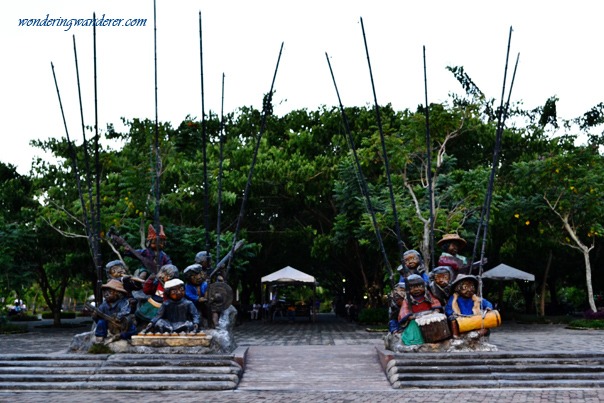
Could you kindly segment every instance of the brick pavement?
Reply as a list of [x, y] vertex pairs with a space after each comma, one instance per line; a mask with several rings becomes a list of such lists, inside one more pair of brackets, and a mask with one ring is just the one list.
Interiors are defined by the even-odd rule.
[[[204, 400], [215, 402], [314, 402], [318, 401], [339, 402], [498, 402], [604, 402], [604, 389], [554, 389], [538, 390], [526, 389], [484, 390], [405, 390], [363, 391], [358, 385], [344, 384], [339, 390], [325, 391], [301, 390], [266, 391], [184, 392], [161, 391], [145, 392], [106, 391], [71, 391], [67, 392], [45, 391], [0, 391], [0, 401], [37, 402], [88, 401], [109, 399], [118, 402], [163, 402], [167, 400], [184, 402]], [[369, 332], [363, 327], [329, 315], [322, 315], [318, 323], [310, 323], [306, 321], [269, 323], [260, 321], [246, 322], [235, 328], [235, 338], [240, 346], [274, 346], [287, 345], [365, 345], [372, 346], [381, 343], [382, 334]], [[490, 342], [498, 346], [500, 351], [604, 351], [604, 332], [594, 330], [568, 330], [562, 325], [525, 325], [504, 322], [503, 326], [492, 331]], [[90, 322], [85, 322], [80, 328], [62, 329], [35, 328], [44, 323], [30, 324], [32, 332], [22, 335], [0, 335], [0, 354], [44, 353], [48, 354], [65, 352], [73, 335], [89, 330]]]

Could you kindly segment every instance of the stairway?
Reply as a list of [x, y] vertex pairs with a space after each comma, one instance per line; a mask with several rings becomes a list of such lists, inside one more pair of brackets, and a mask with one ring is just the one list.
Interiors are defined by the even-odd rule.
[[378, 352], [388, 379], [394, 389], [417, 389], [444, 388], [448, 389], [469, 388], [599, 388], [604, 386], [604, 353], [558, 353], [552, 352], [538, 353], [499, 353], [495, 352], [485, 353], [458, 353], [436, 354], [425, 353], [395, 354], [382, 350]]
[[201, 355], [163, 354], [152, 355], [134, 354], [93, 355], [89, 354], [62, 354], [52, 355], [36, 354], [26, 355], [0, 355], [0, 390], [158, 390], [232, 390], [237, 387], [243, 372], [241, 360], [234, 355]]

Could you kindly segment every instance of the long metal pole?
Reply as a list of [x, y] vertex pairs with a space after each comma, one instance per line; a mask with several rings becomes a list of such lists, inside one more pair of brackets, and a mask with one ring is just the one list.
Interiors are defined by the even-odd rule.
[[[278, 58], [269, 92], [264, 100], [263, 111], [260, 130], [256, 143], [249, 171], [243, 198], [233, 238], [232, 247], [233, 251], [237, 242], [237, 238], [239, 233], [249, 195], [249, 191], [251, 184], [252, 177], [262, 136], [266, 127], [266, 123], [269, 112], [267, 109], [272, 103], [272, 98], [274, 85], [284, 44], [282, 41]], [[225, 281], [228, 274], [232, 260], [232, 255], [228, 260], [225, 276]]]
[[[512, 27], [510, 27], [504, 72], [500, 108], [499, 106], [498, 117], [496, 132], [496, 138], [493, 155], [493, 162], [483, 205], [474, 244], [470, 269], [472, 269], [477, 250], [478, 245], [485, 223], [485, 218], [488, 214], [487, 211], [490, 207], [490, 201], [496, 169], [498, 163], [500, 142], [500, 129], [502, 125], [506, 84], [510, 49], [511, 45]], [[482, 243], [484, 244], [485, 239], [482, 239]], [[484, 238], [486, 238], [486, 234], [485, 232]]]
[[[72, 169], [76, 180], [78, 194], [83, 211], [83, 217], [89, 246], [93, 259], [96, 265], [94, 242], [94, 236], [88, 219], [88, 215], [82, 191], [80, 175], [77, 162], [77, 154], [72, 142], [71, 141], [67, 125], [63, 106], [58, 84], [53, 63], [51, 61], [51, 68], [56, 89], [61, 113], [65, 130], [69, 153], [70, 152]], [[95, 300], [98, 296], [96, 294], [97, 288], [100, 293], [100, 286], [98, 283], [98, 287], [95, 287]], [[97, 276], [97, 282], [102, 284], [102, 279]], [[101, 299], [96, 300], [100, 303]]]
[[96, 201], [96, 217], [94, 218], [96, 222], [95, 228], [94, 241], [97, 246], [96, 251], [96, 257], [95, 262], [97, 266], [97, 288], [95, 296], [96, 300], [99, 304], [102, 300], [102, 294], [101, 290], [102, 280], [102, 258], [100, 248], [101, 211], [100, 213], [101, 199], [100, 192], [101, 188], [100, 183], [100, 171], [99, 140], [98, 97], [97, 75], [96, 36], [96, 14], [93, 12], [93, 53], [94, 75], [94, 103], [95, 125], [95, 179]]
[[78, 93], [83, 143], [83, 152], [85, 165], [88, 199], [90, 207], [90, 217], [91, 225], [88, 224], [88, 213], [85, 205], [81, 206], [84, 208], [84, 214], [89, 240], [93, 253], [93, 260], [96, 268], [98, 264], [97, 259], [97, 249], [99, 246], [96, 242], [95, 235], [100, 231], [96, 227], [96, 216], [93, 198], [93, 194], [89, 153], [88, 149], [88, 145], [85, 132], [85, 126], [83, 110], [83, 103], [81, 91], [80, 79], [76, 44], [75, 35], [73, 35], [73, 41], [74, 55]]
[[394, 287], [394, 274], [385, 249], [371, 200], [367, 184], [363, 174], [350, 128], [349, 122], [343, 106], [327, 51], [325, 54], [338, 100], [340, 110], [344, 123], [347, 141], [352, 152], [357, 170], [356, 171], [361, 192], [365, 198], [366, 203], [366, 207], [371, 217], [373, 226], [381, 253], [389, 273], [392, 290]]
[[434, 238], [434, 223], [435, 219], [434, 196], [434, 192], [432, 180], [432, 169], [431, 156], [432, 150], [430, 132], [429, 111], [427, 79], [426, 58], [426, 53], [425, 46], [423, 46], [423, 52], [424, 72], [425, 94], [426, 144], [426, 171], [428, 186], [428, 192], [430, 212], [429, 223], [429, 243], [428, 248], [430, 252], [430, 269], [435, 266], [434, 259], [435, 259], [434, 244], [433, 240]]
[[203, 54], [202, 35], [202, 26], [201, 11], [199, 11], [199, 31], [200, 53], [200, 64], [201, 86], [202, 125], [202, 148], [203, 170], [204, 201], [205, 238], [206, 250], [209, 250], [210, 246], [210, 233], [209, 206], [209, 190], [207, 168], [207, 134], [206, 130], [205, 107], [204, 84]]
[[157, 249], [155, 253], [155, 260], [157, 269], [158, 271], [161, 265], [160, 253], [161, 255], [160, 240], [160, 232], [161, 228], [160, 219], [160, 201], [161, 197], [160, 190], [161, 161], [160, 157], [159, 140], [158, 100], [158, 79], [157, 56], [157, 23], [156, 0], [153, 1], [154, 11], [154, 88], [155, 110], [155, 125], [154, 123], [155, 134], [154, 151], [156, 160], [155, 173], [155, 198], [154, 221], [154, 226], [156, 230], [156, 241]]
[[362, 17], [360, 20], [369, 70], [374, 100], [376, 116], [380, 137], [387, 181], [391, 203], [393, 215], [396, 237], [397, 235], [397, 243], [399, 251], [399, 258], [402, 260], [405, 247], [400, 232], [400, 228], [391, 178], [390, 174], [389, 161], [386, 148], [385, 139], [383, 131], [380, 112], [376, 94], [373, 76], [367, 43], [363, 21]]
[[224, 144], [226, 140], [225, 128], [224, 119], [224, 88], [225, 76], [223, 72], [222, 77], [222, 88], [221, 107], [220, 130], [219, 157], [219, 164], [218, 181], [217, 188], [218, 186], [217, 219], [217, 223], [216, 236], [217, 240], [216, 253], [216, 258], [218, 259], [220, 255], [221, 227], [222, 191], [223, 160]]

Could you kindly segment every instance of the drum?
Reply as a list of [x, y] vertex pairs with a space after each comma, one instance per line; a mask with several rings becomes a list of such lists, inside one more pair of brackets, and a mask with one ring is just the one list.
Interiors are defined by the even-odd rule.
[[436, 312], [418, 316], [416, 321], [420, 329], [425, 342], [428, 343], [435, 343], [447, 339], [451, 336], [451, 332], [449, 326], [446, 315]]
[[492, 310], [486, 312], [484, 319], [479, 315], [462, 316], [455, 318], [458, 323], [460, 333], [463, 333], [484, 328], [493, 328], [497, 327], [501, 325], [501, 318], [499, 312], [496, 310]]

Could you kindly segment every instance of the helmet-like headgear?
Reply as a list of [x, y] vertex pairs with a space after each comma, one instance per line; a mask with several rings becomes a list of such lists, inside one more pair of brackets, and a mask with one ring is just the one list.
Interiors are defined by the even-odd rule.
[[173, 279], [178, 277], [179, 275], [179, 271], [177, 267], [172, 264], [168, 264], [161, 267], [157, 274], [158, 277], [163, 277], [161, 276], [166, 275], [170, 278]]
[[184, 272], [184, 276], [187, 280], [191, 278], [193, 275], [201, 273], [203, 269], [201, 265], [196, 263], [185, 268]]
[[207, 261], [209, 264], [209, 262], [211, 259], [211, 255], [206, 251], [201, 251], [197, 253], [195, 257], [195, 263], [200, 264]]
[[445, 273], [449, 274], [449, 278], [451, 282], [452, 281], [454, 276], [453, 277], [453, 272], [451, 268], [448, 266], [439, 266], [435, 268], [434, 268], [430, 274], [431, 278], [432, 277], [437, 274], [441, 274]]
[[108, 262], [105, 267], [105, 270], [108, 275], [109, 273], [113, 267], [117, 266], [121, 266], [125, 268], [125, 267], [124, 263], [120, 260], [115, 260]]
[[408, 291], [410, 289], [412, 285], [424, 285], [425, 287], [425, 282], [423, 278], [420, 276], [416, 274], [411, 274], [405, 279], [405, 283]]

